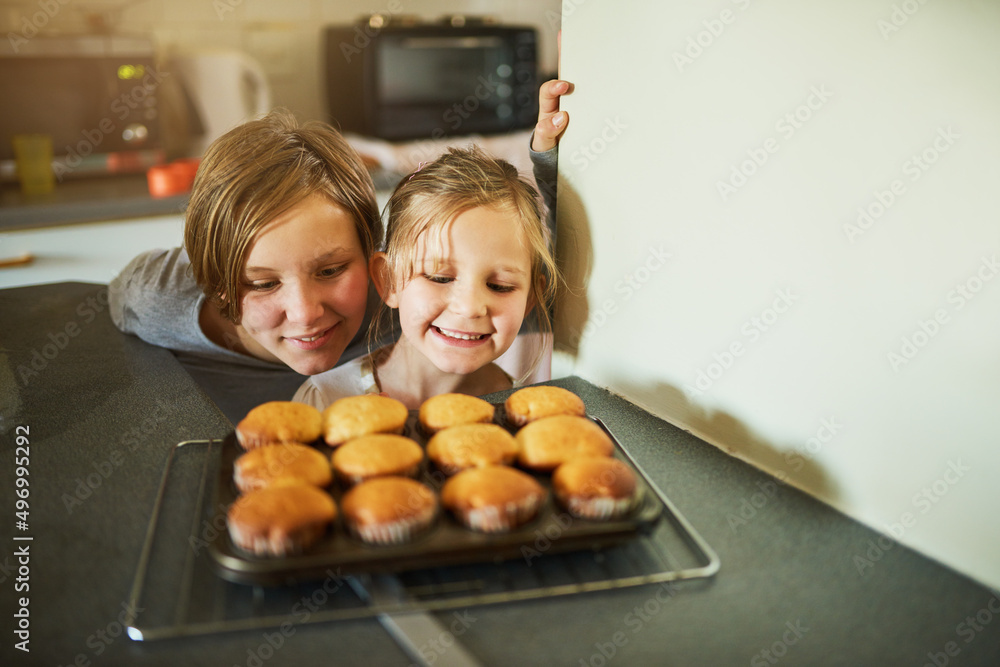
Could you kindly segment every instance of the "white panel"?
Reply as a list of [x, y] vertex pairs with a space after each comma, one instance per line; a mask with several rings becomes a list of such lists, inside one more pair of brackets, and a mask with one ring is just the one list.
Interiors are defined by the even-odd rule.
[[579, 281], [591, 261], [585, 304], [571, 298], [560, 312], [557, 343], [578, 351], [576, 373], [616, 390], [881, 530], [912, 515], [899, 539], [993, 586], [1000, 585], [1000, 523], [994, 511], [1000, 504], [994, 473], [1000, 469], [1000, 278], [1000, 228], [995, 195], [1000, 177], [1000, 41], [1000, 4], [968, 0], [952, 2], [699, 2], [643, 3], [563, 3], [562, 76], [578, 85], [564, 105], [572, 120], [561, 148], [560, 222], [572, 280]]

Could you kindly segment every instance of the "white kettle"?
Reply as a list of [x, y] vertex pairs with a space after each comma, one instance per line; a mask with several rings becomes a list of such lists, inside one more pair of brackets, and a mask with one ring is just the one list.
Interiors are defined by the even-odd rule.
[[187, 136], [186, 155], [194, 157], [201, 156], [213, 141], [230, 129], [244, 121], [269, 111], [271, 107], [271, 90], [263, 69], [253, 58], [243, 52], [232, 50], [208, 50], [174, 55], [168, 65], [169, 71], [176, 76], [175, 86], [184, 101], [180, 103], [185, 109], [185, 119], [178, 130]]

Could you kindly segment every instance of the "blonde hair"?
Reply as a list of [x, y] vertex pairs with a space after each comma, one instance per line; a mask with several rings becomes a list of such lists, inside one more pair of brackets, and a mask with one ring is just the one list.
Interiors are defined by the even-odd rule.
[[367, 260], [381, 243], [382, 230], [372, 179], [358, 154], [335, 129], [323, 123], [313, 122], [300, 125], [288, 111], [278, 110], [234, 128], [216, 140], [208, 149], [198, 170], [186, 214], [184, 241], [196, 281], [228, 320], [238, 324], [242, 316], [241, 299], [242, 274], [248, 253], [261, 229], [276, 217], [315, 192], [324, 195], [351, 215]]
[[[550, 334], [552, 326], [549, 308], [557, 288], [558, 273], [550, 247], [548, 231], [542, 220], [542, 210], [537, 191], [533, 185], [521, 177], [515, 166], [474, 146], [469, 148], [452, 148], [435, 160], [425, 165], [398, 184], [387, 205], [385, 244], [386, 268], [389, 289], [397, 291], [413, 276], [419, 237], [426, 233], [438, 234], [459, 215], [471, 209], [482, 207], [510, 214], [516, 219], [531, 256], [531, 268], [529, 294], [534, 304], [540, 331]], [[377, 331], [388, 307], [383, 306], [373, 322], [372, 331]], [[529, 373], [533, 371], [545, 351], [539, 348]]]

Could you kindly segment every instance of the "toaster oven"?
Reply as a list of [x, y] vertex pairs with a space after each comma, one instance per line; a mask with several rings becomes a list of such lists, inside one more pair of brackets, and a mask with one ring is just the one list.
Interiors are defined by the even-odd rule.
[[471, 21], [432, 23], [395, 23], [377, 15], [352, 25], [329, 26], [325, 31], [325, 85], [330, 119], [340, 130], [391, 140], [429, 138], [473, 134], [496, 134], [533, 126], [537, 116], [537, 36], [535, 28]]

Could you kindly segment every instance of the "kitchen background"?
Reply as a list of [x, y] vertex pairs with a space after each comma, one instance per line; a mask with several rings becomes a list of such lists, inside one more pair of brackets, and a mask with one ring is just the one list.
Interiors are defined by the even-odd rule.
[[494, 16], [506, 23], [536, 25], [539, 37], [539, 66], [542, 72], [555, 72], [557, 59], [556, 35], [561, 17], [559, 0], [505, 0], [498, 2], [483, 0], [298, 0], [280, 3], [267, 0], [142, 0], [110, 2], [70, 0], [3, 0], [0, 4], [0, 29], [4, 35], [22, 30], [25, 21], [44, 32], [77, 32], [105, 28], [118, 32], [152, 34], [163, 56], [214, 49], [235, 49], [247, 53], [262, 66], [272, 90], [273, 104], [287, 108], [303, 119], [323, 119], [321, 56], [321, 31], [326, 24], [351, 23], [362, 16], [377, 13], [415, 16], [429, 21], [453, 14]]
[[[557, 333], [559, 369], [606, 386], [886, 534], [887, 538], [913, 547], [986, 584], [1000, 586], [997, 441], [1000, 287], [988, 282], [996, 272], [997, 224], [994, 192], [1000, 151], [996, 33], [999, 5], [971, 0], [950, 3], [834, 2], [805, 6], [789, 1], [674, 2], [657, 8], [641, 2], [332, 2], [267, 3], [262, 0], [71, 2], [0, 2], [3, 35], [34, 20], [44, 32], [99, 28], [152, 33], [164, 55], [218, 46], [245, 51], [261, 63], [275, 103], [305, 118], [323, 118], [320, 54], [322, 26], [385, 10], [433, 19], [449, 13], [484, 14], [539, 27], [541, 71], [557, 68], [555, 35], [562, 15], [564, 77], [579, 83], [566, 105], [574, 119], [561, 153], [560, 250], [574, 291], [564, 294]], [[129, 257], [146, 248], [180, 243], [180, 212], [164, 217], [1, 233], [0, 257], [35, 252], [33, 266], [0, 272], [0, 287], [70, 278], [107, 282]], [[757, 502], [718, 510], [733, 517], [734, 532], [756, 512], [780, 511], [780, 497]], [[860, 554], [859, 577], [878, 559], [876, 550]], [[926, 152], [936, 162], [930, 170], [914, 165]]]
[[[151, 36], [162, 64], [180, 56], [222, 52], [245, 52], [262, 70], [270, 92], [271, 106], [289, 108], [300, 120], [326, 119], [322, 58], [324, 26], [350, 23], [373, 12], [434, 22], [453, 15], [494, 17], [502, 23], [535, 26], [538, 34], [538, 69], [543, 75], [557, 71], [557, 38], [561, 7], [558, 0], [487, 2], [483, 0], [389, 0], [367, 1], [307, 0], [280, 3], [257, 0], [150, 0], [88, 1], [0, 0], [0, 32], [6, 40], [43, 35], [110, 32]], [[158, 215], [115, 216], [115, 221], [27, 228], [35, 213], [18, 209], [20, 201], [8, 186], [0, 203], [0, 260], [32, 255], [32, 264], [0, 272], [0, 287], [69, 280], [108, 282], [129, 259], [145, 249], [181, 245], [183, 202], [155, 202]], [[413, 142], [387, 148], [383, 143], [373, 144], [372, 151], [406, 172], [431, 156], [427, 147]], [[502, 144], [502, 152], [520, 167], [527, 166], [527, 142], [519, 140]], [[164, 141], [170, 151], [197, 155], [198, 142], [166, 136]], [[380, 202], [387, 198], [388, 189], [380, 193]]]

